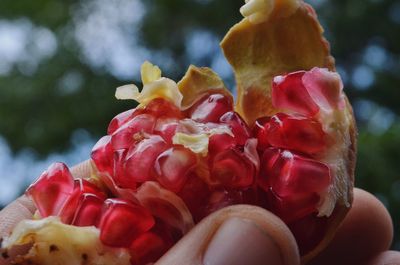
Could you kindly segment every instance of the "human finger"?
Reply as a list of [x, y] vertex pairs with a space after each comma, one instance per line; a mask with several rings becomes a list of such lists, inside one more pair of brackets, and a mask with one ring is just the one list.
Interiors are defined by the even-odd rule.
[[256, 265], [273, 265], [277, 264], [294, 265], [299, 264], [300, 260], [298, 250], [294, 237], [284, 223], [277, 217], [271, 213], [259, 207], [244, 205], [237, 205], [222, 209], [207, 217], [198, 224], [155, 264], [160, 265], [180, 265], [187, 264], [222, 265], [226, 264], [233, 265], [239, 264]]
[[324, 264], [328, 265], [333, 264], [366, 264], [367, 261], [389, 248], [393, 237], [393, 224], [389, 213], [382, 203], [373, 195], [363, 190], [355, 188], [354, 191], [354, 200], [353, 205], [329, 246], [309, 264]]

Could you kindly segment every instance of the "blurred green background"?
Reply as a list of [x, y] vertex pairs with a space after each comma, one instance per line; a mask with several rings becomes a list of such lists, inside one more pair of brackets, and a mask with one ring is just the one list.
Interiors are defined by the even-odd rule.
[[[108, 123], [114, 115], [133, 106], [131, 102], [117, 102], [113, 95], [116, 87], [138, 79], [140, 64], [147, 59], [161, 66], [165, 75], [178, 79], [182, 76], [190, 62], [199, 66], [212, 66], [230, 87], [235, 88], [229, 65], [225, 62], [218, 45], [227, 30], [242, 18], [238, 11], [244, 0], [36, 0], [0, 1], [0, 208], [20, 194], [52, 161], [64, 161], [71, 165], [88, 158], [92, 146], [98, 138], [104, 134]], [[373, 193], [385, 204], [393, 216], [396, 236], [393, 247], [400, 250], [400, 176], [400, 103], [400, 2], [393, 0], [314, 0], [309, 2], [316, 8], [329, 40], [341, 75], [357, 116], [359, 131], [359, 148], [356, 185]]]

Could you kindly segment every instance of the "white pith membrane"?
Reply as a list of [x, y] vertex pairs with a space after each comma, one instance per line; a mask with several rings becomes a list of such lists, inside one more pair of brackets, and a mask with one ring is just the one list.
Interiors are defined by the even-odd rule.
[[26, 255], [15, 260], [17, 263], [37, 265], [52, 265], [56, 264], [63, 265], [93, 264], [100, 265], [112, 264], [121, 265], [130, 265], [130, 254], [126, 249], [120, 248], [110, 248], [105, 246], [100, 242], [98, 229], [94, 227], [78, 227], [64, 224], [56, 217], [48, 217], [40, 220], [25, 220], [20, 222], [14, 229], [10, 237], [6, 238], [2, 244], [2, 248], [9, 249], [16, 245], [33, 244], [32, 247]]

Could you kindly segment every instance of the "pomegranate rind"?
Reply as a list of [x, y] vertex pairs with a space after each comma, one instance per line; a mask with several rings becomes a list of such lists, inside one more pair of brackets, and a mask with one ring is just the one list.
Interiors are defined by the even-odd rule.
[[[265, 1], [249, 0], [240, 10], [245, 17], [242, 21], [231, 28], [221, 43], [222, 48], [226, 58], [233, 68], [238, 89], [238, 95], [235, 108], [247, 122], [251, 126], [257, 118], [273, 115], [281, 111], [272, 105], [272, 80], [276, 76], [302, 70], [308, 70], [317, 67], [335, 71], [334, 59], [330, 54], [330, 47], [328, 42], [323, 36], [323, 30], [312, 7], [301, 0], [269, 0]], [[334, 192], [336, 204], [328, 210], [328, 230], [322, 241], [312, 250], [302, 256], [302, 264], [306, 263], [326, 247], [334, 235], [338, 227], [350, 208], [353, 200], [354, 173], [356, 156], [356, 136], [357, 132], [352, 109], [348, 100], [344, 95], [345, 105], [339, 116], [335, 118], [334, 122], [341, 126], [332, 135], [341, 137], [339, 147], [334, 157], [341, 164], [340, 168], [344, 173], [334, 181], [344, 184]], [[322, 116], [321, 123], [326, 123]]]
[[253, 24], [246, 18], [231, 28], [220, 44], [226, 58], [233, 68], [238, 89], [238, 95], [236, 105], [236, 110], [251, 126], [258, 117], [270, 116], [278, 112], [272, 107], [271, 92], [271, 80], [276, 76], [300, 70], [308, 70], [314, 67], [328, 68], [330, 70], [335, 70], [334, 59], [330, 54], [329, 44], [322, 35], [323, 29], [319, 23], [315, 13], [309, 5], [302, 2], [290, 16], [279, 15], [280, 9], [276, 7], [265, 22], [257, 24]]
[[64, 224], [56, 217], [51, 216], [40, 220], [23, 220], [15, 227], [11, 236], [3, 241], [2, 249], [11, 249], [13, 246], [31, 244], [31, 247], [25, 255], [17, 257], [12, 264], [50, 265], [59, 264], [59, 265], [82, 264], [106, 264], [129, 265], [131, 256], [127, 249], [106, 247], [99, 239], [100, 230], [93, 226], [87, 227], [80, 227]]

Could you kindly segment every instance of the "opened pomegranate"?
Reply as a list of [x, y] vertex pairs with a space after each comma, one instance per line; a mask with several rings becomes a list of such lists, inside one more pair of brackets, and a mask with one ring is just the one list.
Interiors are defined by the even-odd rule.
[[[220, 208], [236, 204], [250, 204], [264, 207], [280, 217], [294, 234], [305, 262], [325, 246], [351, 204], [355, 146], [353, 117], [339, 75], [333, 71], [332, 62], [313, 10], [301, 1], [280, 1], [270, 10], [255, 0], [247, 3], [242, 10], [247, 18], [229, 32], [221, 46], [234, 69], [238, 85], [238, 101], [235, 108], [233, 98], [219, 77], [208, 68], [191, 67], [179, 83], [162, 76], [159, 68], [147, 62], [142, 67], [143, 90], [139, 91], [135, 85], [120, 86], [116, 92], [116, 98], [136, 100], [140, 105], [118, 115], [110, 122], [106, 136], [102, 137], [93, 148], [91, 155], [93, 172], [87, 179], [74, 180], [67, 167], [59, 162], [53, 165], [26, 191], [38, 208], [37, 218], [44, 220], [22, 222], [5, 242], [5, 246], [27, 243], [35, 233], [34, 244], [55, 245], [77, 261], [83, 259], [90, 264], [115, 264], [115, 257], [122, 264], [145, 264], [156, 261], [160, 257], [201, 219]], [[70, 230], [90, 234], [84, 244], [94, 244], [110, 255], [90, 250], [82, 254], [83, 244], [69, 239], [60, 246], [59, 234]], [[312, 56], [296, 52], [309, 48], [288, 45], [285, 51], [264, 48], [273, 41], [298, 40], [303, 45], [308, 42], [317, 47]], [[48, 265], [60, 259], [38, 249], [26, 259]], [[58, 232], [49, 237], [45, 228], [57, 227]], [[299, 26], [303, 31], [290, 30]], [[292, 61], [287, 58], [295, 54]]]

